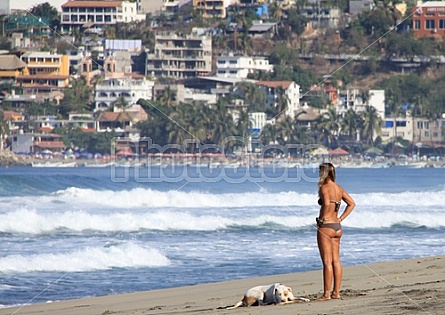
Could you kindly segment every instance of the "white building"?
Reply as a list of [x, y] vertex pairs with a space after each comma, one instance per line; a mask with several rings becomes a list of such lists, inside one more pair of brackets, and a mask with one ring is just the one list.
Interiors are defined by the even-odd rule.
[[267, 120], [266, 113], [262, 112], [252, 112], [250, 113], [249, 114], [250, 120], [252, 124], [251, 128], [254, 130], [260, 130], [268, 123]]
[[212, 38], [208, 35], [199, 35], [198, 33], [184, 34], [180, 34], [172, 32], [159, 32], [155, 38], [155, 47], [153, 53], [147, 54], [146, 67], [146, 75], [154, 77], [166, 77], [180, 79], [195, 77], [210, 74], [212, 63]]
[[370, 106], [374, 107], [377, 111], [379, 117], [383, 119], [385, 116], [385, 91], [383, 90], [369, 90], [369, 98], [368, 102]]
[[287, 100], [287, 107], [283, 114], [288, 115], [286, 116], [294, 117], [294, 111], [300, 108], [300, 86], [292, 81], [259, 81], [254, 83], [264, 90], [266, 94], [266, 101], [269, 106], [276, 107], [278, 99], [278, 89], [280, 88], [284, 89], [284, 93]]
[[123, 95], [128, 105], [134, 105], [140, 98], [149, 100], [153, 100], [153, 92], [154, 82], [146, 79], [122, 78], [107, 78], [102, 82], [97, 83], [95, 90], [95, 111], [106, 110], [112, 107], [114, 102], [118, 100]]
[[403, 118], [399, 117], [395, 119], [393, 118], [389, 118], [383, 119], [383, 125], [381, 129], [381, 138], [384, 143], [388, 142], [393, 140], [395, 136], [403, 138], [405, 140], [412, 142], [414, 137], [413, 131], [414, 127], [413, 121], [413, 117], [408, 116]]
[[62, 5], [62, 11], [61, 20], [62, 30], [66, 32], [70, 32], [74, 29], [85, 28], [98, 32], [102, 31], [105, 26], [110, 25], [114, 25], [117, 23], [127, 23], [129, 22], [145, 20], [145, 14], [138, 14], [138, 3], [126, 1], [87, 1], [73, 0], [67, 2]]
[[253, 73], [259, 71], [265, 71], [269, 72], [273, 71], [273, 65], [270, 65], [268, 59], [264, 57], [235, 56], [231, 55], [232, 56], [218, 56], [216, 65], [217, 69], [217, 76], [227, 78], [247, 78], [248, 74]]

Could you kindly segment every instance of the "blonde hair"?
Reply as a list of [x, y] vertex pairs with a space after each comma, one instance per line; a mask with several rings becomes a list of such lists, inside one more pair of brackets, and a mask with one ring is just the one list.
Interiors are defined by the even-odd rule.
[[319, 166], [319, 170], [320, 178], [319, 176], [318, 188], [320, 189], [322, 185], [326, 184], [327, 181], [330, 180], [334, 182], [335, 182], [336, 175], [335, 172], [335, 168], [333, 164], [331, 163], [323, 163]]

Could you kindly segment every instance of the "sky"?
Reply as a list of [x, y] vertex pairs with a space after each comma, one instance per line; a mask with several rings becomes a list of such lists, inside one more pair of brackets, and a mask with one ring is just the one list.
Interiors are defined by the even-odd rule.
[[61, 5], [69, 1], [67, 0], [18, 0], [16, 1], [11, 1], [11, 10], [19, 9], [22, 10], [28, 10], [37, 5], [40, 4], [47, 2], [52, 6], [56, 8], [59, 11], [61, 11]]

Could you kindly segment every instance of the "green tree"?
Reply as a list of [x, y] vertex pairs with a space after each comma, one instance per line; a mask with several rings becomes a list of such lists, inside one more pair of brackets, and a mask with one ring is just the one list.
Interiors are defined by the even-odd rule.
[[81, 77], [77, 79], [71, 79], [69, 87], [63, 89], [64, 97], [61, 102], [60, 107], [60, 114], [66, 117], [70, 112], [84, 112], [88, 110], [89, 103], [92, 98], [92, 92], [91, 88], [87, 84], [85, 77]]
[[341, 122], [341, 130], [342, 132], [346, 132], [348, 136], [352, 139], [353, 139], [360, 127], [363, 123], [363, 122], [360, 116], [353, 109], [349, 109], [344, 115], [344, 116]]
[[277, 134], [278, 135], [277, 139], [280, 144], [283, 145], [291, 143], [295, 143], [296, 138], [295, 140], [294, 122], [292, 118], [288, 116], [284, 116], [283, 118], [278, 120], [276, 124]]
[[274, 125], [267, 123], [261, 130], [260, 135], [260, 139], [264, 145], [275, 144], [277, 141], [277, 131]]
[[331, 148], [336, 145], [337, 139], [338, 134], [340, 130], [340, 118], [335, 109], [336, 108], [330, 107], [327, 112], [320, 116], [316, 125], [319, 131], [319, 141], [326, 146]]
[[376, 109], [370, 105], [366, 106], [364, 112], [362, 112], [363, 126], [361, 130], [361, 133], [366, 142], [372, 146], [374, 145], [373, 140], [374, 134], [380, 133], [381, 130], [382, 120], [379, 116]]

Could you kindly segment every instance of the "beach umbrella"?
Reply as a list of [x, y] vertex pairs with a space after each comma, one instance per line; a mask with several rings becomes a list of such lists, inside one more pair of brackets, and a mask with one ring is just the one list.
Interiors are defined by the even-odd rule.
[[126, 148], [119, 150], [116, 154], [116, 155], [121, 156], [134, 156], [135, 154], [130, 149]]
[[349, 153], [349, 152], [345, 150], [340, 147], [339, 147], [335, 149], [334, 149], [329, 152], [329, 155], [348, 155]]
[[367, 154], [372, 154], [379, 155], [383, 153], [383, 150], [380, 149], [375, 147], [372, 147], [364, 151], [366, 155]]
[[327, 148], [323, 147], [320, 147], [316, 149], [312, 152], [312, 155], [328, 155], [329, 153]]

